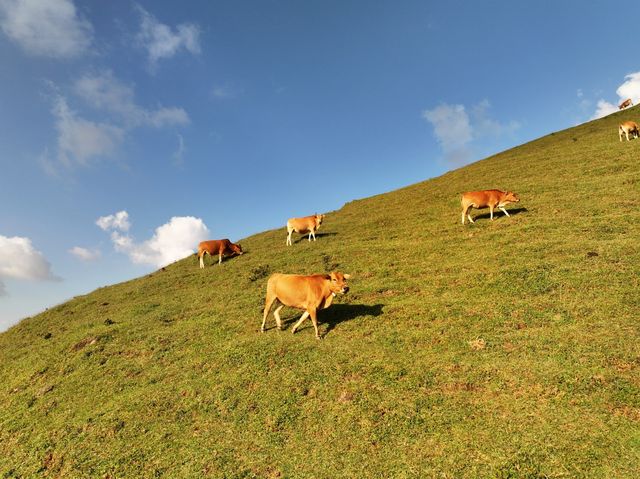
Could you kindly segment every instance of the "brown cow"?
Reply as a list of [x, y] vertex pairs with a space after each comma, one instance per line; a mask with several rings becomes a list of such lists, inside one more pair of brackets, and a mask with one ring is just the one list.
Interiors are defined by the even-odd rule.
[[493, 213], [496, 206], [500, 209], [508, 216], [510, 216], [504, 208], [507, 204], [520, 201], [518, 196], [512, 192], [504, 192], [500, 190], [485, 190], [479, 191], [467, 192], [463, 194], [461, 199], [462, 211], [462, 224], [465, 225], [465, 214], [471, 223], [475, 223], [471, 217], [469, 211], [472, 208], [482, 208], [489, 207], [491, 220], [493, 220]]
[[287, 230], [288, 234], [286, 242], [287, 245], [292, 245], [291, 237], [293, 232], [304, 234], [309, 233], [309, 241], [311, 241], [312, 235], [315, 242], [316, 240], [315, 233], [319, 228], [323, 221], [325, 215], [321, 215], [315, 214], [315, 215], [298, 218], [290, 218], [287, 222]]
[[631, 133], [634, 139], [640, 137], [640, 131], [637, 123], [630, 121], [626, 121], [619, 125], [619, 138], [622, 142], [622, 135], [625, 134], [628, 142], [629, 140], [629, 134]]
[[273, 312], [278, 328], [283, 329], [282, 321], [278, 312], [285, 306], [306, 310], [292, 329], [293, 334], [306, 318], [310, 316], [315, 330], [316, 339], [320, 339], [317, 322], [317, 310], [329, 308], [337, 293], [347, 293], [349, 289], [346, 282], [352, 275], [333, 272], [329, 274], [317, 274], [308, 276], [300, 275], [281, 274], [277, 273], [270, 276], [268, 281], [263, 319], [261, 329], [264, 333], [266, 320], [273, 303], [277, 301], [280, 303]]
[[219, 259], [218, 264], [221, 264], [224, 255], [242, 255], [243, 252], [240, 244], [234, 244], [228, 239], [223, 239], [219, 240], [215, 240], [203, 241], [199, 243], [197, 255], [199, 259], [201, 269], [204, 268], [204, 257], [206, 253], [213, 257], [214, 253], [219, 255]]
[[621, 110], [628, 107], [633, 105], [631, 98], [628, 98], [622, 102], [619, 106], [619, 110]]

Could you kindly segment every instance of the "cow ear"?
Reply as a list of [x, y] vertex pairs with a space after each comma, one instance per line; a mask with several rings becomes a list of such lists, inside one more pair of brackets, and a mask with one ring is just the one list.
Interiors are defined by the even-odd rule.
[[348, 280], [349, 279], [353, 276], [350, 274], [344, 274], [343, 277]]

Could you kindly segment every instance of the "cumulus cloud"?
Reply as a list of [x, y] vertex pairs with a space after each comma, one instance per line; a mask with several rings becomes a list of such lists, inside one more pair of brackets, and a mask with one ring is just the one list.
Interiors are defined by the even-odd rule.
[[140, 29], [136, 39], [139, 45], [146, 50], [150, 64], [154, 67], [160, 59], [170, 58], [177, 54], [180, 50], [185, 50], [193, 54], [199, 54], [201, 50], [199, 38], [200, 34], [200, 29], [197, 25], [190, 23], [179, 24], [174, 30], [169, 26], [160, 22], [150, 13], [138, 5], [137, 10], [139, 11], [141, 20]]
[[140, 126], [150, 126], [158, 128], [175, 125], [187, 125], [190, 120], [188, 115], [184, 109], [176, 107], [160, 107], [155, 110], [148, 110], [138, 105], [134, 99], [134, 88], [119, 81], [110, 70], [100, 72], [85, 74], [77, 80], [74, 86], [75, 93], [93, 108], [115, 114], [123, 121], [128, 128], [132, 128]]
[[123, 234], [128, 228], [128, 221], [126, 229], [119, 227], [116, 222], [110, 221], [100, 222], [104, 218], [115, 218], [119, 215], [129, 217], [125, 210], [115, 214], [100, 218], [96, 223], [106, 231], [111, 231], [111, 239], [116, 250], [129, 256], [130, 260], [136, 264], [146, 264], [161, 267], [190, 255], [194, 253], [194, 246], [209, 237], [209, 230], [202, 220], [191, 216], [181, 217], [172, 217], [169, 222], [157, 228], [153, 236], [149, 239], [139, 243], [127, 234]]
[[41, 281], [58, 281], [61, 279], [52, 273], [50, 264], [41, 252], [34, 248], [30, 239], [26, 237], [7, 237], [0, 234], [0, 295], [6, 295], [6, 291], [3, 279], [10, 279]]
[[631, 98], [634, 104], [640, 103], [640, 72], [634, 72], [625, 76], [625, 81], [615, 90], [618, 97], [617, 104], [614, 104], [603, 99], [600, 99], [597, 103], [596, 112], [592, 115], [591, 120], [600, 118], [615, 112], [619, 110], [618, 105], [628, 98]]
[[30, 54], [56, 58], [71, 58], [79, 56], [88, 51], [92, 43], [93, 27], [88, 21], [78, 15], [73, 1], [69, 0], [0, 0], [0, 26], [6, 35]]
[[74, 164], [87, 165], [92, 159], [111, 155], [122, 142], [125, 134], [123, 129], [110, 124], [93, 122], [80, 117], [74, 111], [70, 109], [65, 98], [58, 95], [54, 102], [52, 112], [55, 118], [55, 126], [58, 133], [58, 160], [67, 167]]
[[72, 255], [83, 261], [92, 261], [97, 259], [101, 257], [101, 252], [97, 249], [92, 250], [77, 246], [75, 246], [69, 250]]
[[117, 230], [125, 232], [129, 230], [130, 228], [129, 216], [127, 212], [123, 210], [114, 214], [100, 217], [96, 220], [96, 224], [104, 231]]
[[520, 127], [519, 123], [514, 121], [504, 124], [493, 119], [487, 114], [491, 104], [486, 100], [484, 100], [467, 111], [465, 105], [455, 105], [443, 104], [433, 109], [423, 111], [422, 116], [434, 127], [434, 134], [444, 153], [446, 161], [455, 165], [461, 165], [471, 160], [473, 155], [473, 141], [487, 137], [498, 137], [504, 134], [513, 132]]

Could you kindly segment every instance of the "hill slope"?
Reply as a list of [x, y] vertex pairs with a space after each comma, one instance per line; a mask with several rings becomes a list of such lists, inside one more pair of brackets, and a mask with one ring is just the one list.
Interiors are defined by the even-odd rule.
[[[640, 268], [640, 141], [619, 143], [616, 132], [618, 120], [640, 117], [638, 108], [559, 132], [431, 180], [390, 193], [349, 203], [328, 215], [316, 243], [300, 241], [286, 248], [284, 228], [259, 234], [242, 241], [247, 254], [201, 270], [191, 257], [147, 276], [81, 296], [25, 321], [0, 335], [0, 476], [7, 477], [407, 477], [640, 477], [640, 353], [638, 327]], [[272, 315], [265, 334], [258, 333], [266, 278], [270, 272], [313, 273], [335, 269], [353, 274], [350, 293], [320, 315], [322, 341], [315, 340], [310, 322], [295, 335], [275, 330]], [[517, 191], [523, 200], [491, 223], [483, 210], [474, 225], [460, 225], [459, 195], [463, 190], [501, 188]], [[300, 313], [286, 308], [283, 315], [289, 327]]]

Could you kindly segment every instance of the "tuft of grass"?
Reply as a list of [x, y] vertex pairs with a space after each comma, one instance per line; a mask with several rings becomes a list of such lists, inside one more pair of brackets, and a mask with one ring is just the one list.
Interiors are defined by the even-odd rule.
[[[634, 107], [609, 117], [553, 134], [436, 178], [382, 195], [350, 202], [338, 211], [328, 213], [317, 242], [299, 241], [286, 247], [284, 227], [241, 240], [248, 253], [202, 269], [190, 257], [144, 277], [93, 291], [24, 321], [0, 335], [0, 477], [149, 477], [282, 478], [391, 477], [494, 478], [640, 477], [640, 352], [638, 346], [640, 195], [639, 141], [618, 142], [618, 121], [640, 115]], [[259, 334], [266, 279], [273, 272], [311, 274], [336, 269], [353, 274], [350, 293], [319, 315], [324, 341], [316, 341], [310, 323], [294, 335], [274, 329], [272, 316], [267, 333]], [[476, 224], [461, 226], [459, 196], [464, 191], [499, 187], [517, 192], [523, 200], [491, 223], [486, 213], [474, 211]], [[285, 308], [282, 319], [289, 328], [301, 313]]]

